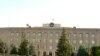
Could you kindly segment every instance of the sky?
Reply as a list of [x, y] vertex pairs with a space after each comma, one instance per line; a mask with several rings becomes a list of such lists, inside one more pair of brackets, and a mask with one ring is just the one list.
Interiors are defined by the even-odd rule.
[[61, 24], [61, 26], [67, 27], [71, 27], [76, 26], [78, 28], [100, 28], [100, 0], [0, 0], [0, 27], [26, 27], [26, 24], [28, 24], [32, 26], [33, 27], [38, 26], [42, 26], [42, 24], [47, 23], [53, 22], [52, 21], [52, 19], [54, 19], [53, 21], [56, 25], [57, 22], [57, 24]]

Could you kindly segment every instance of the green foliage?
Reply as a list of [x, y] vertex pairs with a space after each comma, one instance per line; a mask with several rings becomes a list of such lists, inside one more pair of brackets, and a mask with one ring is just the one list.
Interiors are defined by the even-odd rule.
[[29, 55], [36, 56], [35, 50], [33, 45], [31, 44], [29, 47]]
[[100, 56], [100, 49], [96, 51], [96, 56]]
[[92, 55], [95, 56], [100, 56], [100, 46], [95, 47], [97, 46], [93, 47], [92, 48]]
[[64, 28], [61, 35], [61, 39], [60, 37], [57, 47], [56, 54], [58, 56], [71, 56], [71, 51], [72, 53], [71, 47], [69, 41], [66, 36]]
[[20, 45], [18, 52], [19, 55], [28, 55], [28, 41], [25, 37], [27, 36], [23, 34], [22, 37], [23, 39]]
[[86, 50], [83, 46], [80, 46], [78, 51], [77, 56], [88, 56], [88, 54]]
[[4, 43], [0, 38], [0, 53], [7, 53], [7, 49], [6, 46], [7, 48], [6, 43]]
[[15, 46], [12, 46], [12, 48], [10, 54], [18, 54], [17, 49]]

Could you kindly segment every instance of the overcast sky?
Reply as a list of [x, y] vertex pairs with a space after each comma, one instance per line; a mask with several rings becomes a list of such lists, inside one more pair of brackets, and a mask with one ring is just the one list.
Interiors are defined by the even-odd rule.
[[0, 0], [0, 27], [19, 27], [26, 26], [27, 23], [31, 25], [32, 26], [42, 26], [43, 23], [49, 23], [54, 19], [53, 23], [58, 23], [62, 25], [63, 26], [69, 27], [73, 27], [74, 26], [84, 28], [82, 27], [87, 28], [100, 28], [100, 0]]

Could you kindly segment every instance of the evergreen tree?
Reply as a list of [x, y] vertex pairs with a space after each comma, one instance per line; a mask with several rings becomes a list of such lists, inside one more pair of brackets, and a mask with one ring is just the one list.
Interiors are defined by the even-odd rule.
[[92, 55], [95, 56], [100, 56], [100, 46], [95, 46], [91, 48], [92, 50]]
[[36, 56], [35, 50], [33, 45], [31, 44], [29, 47], [29, 55]]
[[77, 56], [88, 56], [88, 54], [86, 50], [83, 46], [80, 46], [78, 51]]
[[7, 53], [7, 48], [6, 43], [4, 43], [0, 38], [0, 53]]
[[96, 56], [100, 56], [100, 50], [99, 48], [96, 52]]
[[27, 41], [26, 36], [23, 32], [22, 35], [22, 39], [23, 39], [20, 45], [18, 52], [19, 55], [28, 55], [28, 39]]
[[58, 56], [71, 56], [71, 51], [72, 53], [71, 47], [69, 41], [66, 36], [66, 34], [64, 28], [61, 35], [61, 39], [60, 37], [57, 47], [56, 54]]
[[12, 46], [12, 48], [10, 54], [18, 54], [17, 49], [15, 46]]

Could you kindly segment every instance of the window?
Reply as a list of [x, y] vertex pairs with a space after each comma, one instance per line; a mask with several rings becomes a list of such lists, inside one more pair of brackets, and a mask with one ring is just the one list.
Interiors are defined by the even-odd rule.
[[74, 33], [73, 36], [76, 37], [76, 33]]
[[52, 56], [52, 52], [49, 52], [49, 56]]
[[46, 39], [44, 39], [44, 44], [46, 41]]
[[94, 37], [95, 37], [95, 33], [94, 35], [93, 32], [91, 36]]
[[58, 39], [56, 39], [56, 43], [58, 43]]
[[51, 49], [52, 49], [52, 46], [48, 47]]
[[74, 48], [75, 52], [77, 50], [75, 46]]
[[12, 37], [11, 39], [11, 43], [13, 41]]
[[27, 36], [28, 38], [32, 35], [31, 34], [30, 32], [27, 32]]
[[39, 38], [41, 35], [41, 33], [38, 33]]
[[60, 36], [58, 35], [60, 34], [56, 33], [56, 37]]
[[18, 43], [18, 38], [16, 40]]
[[32, 35], [35, 36], [36, 34], [34, 31]]
[[96, 41], [92, 40], [92, 44], [95, 44], [95, 42]]
[[79, 43], [82, 44], [83, 42], [81, 39]]
[[37, 39], [38, 44], [41, 40], [39, 39]]
[[90, 34], [86, 33], [86, 37], [89, 37], [89, 35]]
[[47, 36], [47, 32], [46, 33], [45, 31], [44, 36]]
[[50, 43], [52, 43], [52, 39], [50, 39]]
[[28, 38], [30, 35], [29, 31], [27, 34]]
[[80, 32], [79, 37], [82, 37], [82, 33], [81, 34]]
[[54, 36], [52, 35], [54, 34], [50, 33], [50, 37]]
[[17, 31], [16, 36], [19, 36], [19, 33]]
[[44, 49], [46, 49], [46, 45], [44, 45]]
[[87, 45], [88, 41], [88, 40], [85, 40]]
[[11, 33], [11, 36], [14, 36], [14, 33]]
[[32, 40], [34, 44], [35, 40], [35, 39]]
[[74, 40], [73, 43], [76, 44], [76, 40]]

